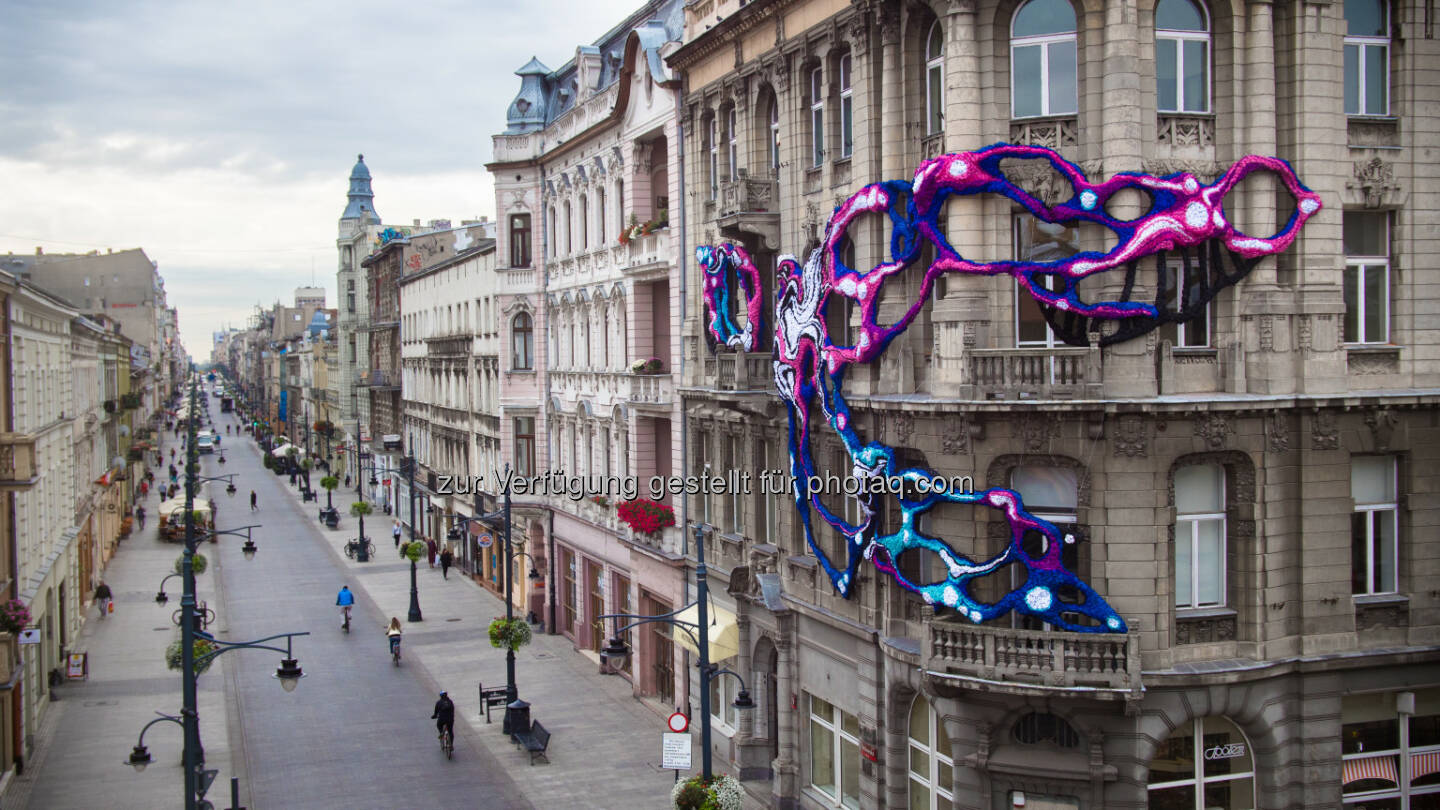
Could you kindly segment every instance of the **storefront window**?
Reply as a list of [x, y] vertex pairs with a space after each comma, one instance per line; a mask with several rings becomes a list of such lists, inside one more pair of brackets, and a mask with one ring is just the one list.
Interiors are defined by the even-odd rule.
[[860, 805], [859, 792], [859, 728], [858, 719], [818, 697], [810, 696], [810, 756], [811, 786], [826, 797], [832, 806], [859, 809]]
[[1158, 749], [1150, 764], [1148, 807], [1152, 810], [1255, 810], [1255, 799], [1253, 758], [1250, 747], [1241, 730], [1226, 717], [1208, 717], [1196, 719], [1176, 729]]
[[952, 779], [953, 765], [950, 742], [943, 724], [925, 697], [917, 696], [912, 706], [909, 722], [909, 810], [949, 810], [952, 806]]
[[[1387, 808], [1398, 810], [1435, 810], [1440, 807], [1440, 690], [1434, 689], [1405, 694], [1387, 693], [1348, 696], [1342, 699], [1342, 782], [1345, 807], [1353, 810]], [[1408, 712], [1412, 698], [1414, 713]]]

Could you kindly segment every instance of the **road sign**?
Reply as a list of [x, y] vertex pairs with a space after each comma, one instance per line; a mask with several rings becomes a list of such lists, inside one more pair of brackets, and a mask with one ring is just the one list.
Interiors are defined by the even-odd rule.
[[667, 732], [662, 734], [662, 769], [689, 770], [692, 766], [692, 739], [688, 733], [673, 733]]
[[671, 714], [667, 720], [667, 724], [671, 732], [682, 733], [688, 731], [688, 717], [683, 713], [678, 711]]

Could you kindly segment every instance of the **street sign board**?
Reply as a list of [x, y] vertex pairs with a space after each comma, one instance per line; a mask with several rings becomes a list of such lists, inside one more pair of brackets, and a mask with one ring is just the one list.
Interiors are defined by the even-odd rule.
[[662, 734], [662, 769], [689, 770], [692, 766], [692, 740], [689, 734], [667, 732]]
[[494, 539], [492, 535], [488, 533], [480, 534], [476, 541], [477, 545], [482, 548], [488, 548], [492, 546], [494, 542]]
[[23, 644], [37, 644], [41, 643], [41, 634], [39, 629], [33, 628], [21, 630], [18, 636], [18, 643]]
[[683, 713], [678, 711], [671, 714], [667, 720], [667, 724], [671, 732], [681, 733], [687, 731], [688, 727], [688, 717]]

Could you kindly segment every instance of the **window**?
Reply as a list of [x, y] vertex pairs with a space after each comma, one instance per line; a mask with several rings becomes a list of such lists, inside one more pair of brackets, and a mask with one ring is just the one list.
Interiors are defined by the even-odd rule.
[[1345, 0], [1344, 9], [1347, 31], [1344, 41], [1344, 94], [1346, 115], [1388, 116], [1389, 54], [1389, 12], [1387, 0]]
[[516, 214], [510, 216], [510, 261], [512, 267], [528, 267], [530, 263], [531, 236], [530, 231], [530, 214]]
[[1156, 10], [1156, 54], [1157, 108], [1161, 112], [1209, 113], [1209, 34], [1205, 10], [1193, 0], [1160, 0]]
[[1226, 571], [1226, 524], [1224, 491], [1225, 479], [1223, 467], [1216, 465], [1193, 465], [1179, 468], [1174, 473], [1174, 493], [1177, 516], [1175, 535], [1176, 608], [1222, 607], [1225, 603]]
[[[1020, 466], [1012, 471], [1010, 484], [1030, 513], [1055, 525], [1062, 539], [1070, 538], [1061, 551], [1061, 561], [1069, 571], [1079, 573], [1078, 516], [1078, 472], [1075, 468], [1030, 466]], [[1041, 532], [1032, 530], [1026, 532], [1021, 540], [1022, 549], [1031, 557], [1037, 559], [1049, 552], [1050, 538]], [[1048, 629], [1044, 622], [1012, 611], [1012, 625], [1026, 629]], [[1060, 586], [1056, 593], [1062, 602], [1079, 603], [1084, 597], [1072, 586]], [[1018, 589], [1024, 585], [1023, 574], [1017, 567], [1011, 565], [1011, 589]], [[1083, 624], [1083, 619], [1075, 615], [1066, 615], [1068, 620]]]
[[[1342, 697], [1342, 786], [1345, 808], [1413, 808], [1419, 810], [1440, 806], [1440, 690], [1428, 689], [1407, 693], [1388, 693], [1349, 695]], [[1409, 764], [1408, 775], [1403, 767]]]
[[572, 634], [576, 633], [577, 591], [577, 561], [574, 552], [562, 548], [560, 553], [561, 561], [561, 569], [564, 581], [562, 592], [562, 598], [564, 617], [564, 630]]
[[937, 20], [932, 24], [927, 37], [925, 53], [926, 63], [925, 69], [926, 83], [926, 135], [938, 134], [943, 130], [944, 114], [944, 80], [943, 33], [940, 24]]
[[817, 167], [822, 164], [824, 153], [824, 100], [822, 92], [822, 70], [818, 67], [811, 71], [810, 83], [812, 159], [812, 165]]
[[1165, 267], [1165, 280], [1167, 293], [1171, 296], [1176, 313], [1192, 309], [1197, 310], [1197, 315], [1178, 323], [1166, 323], [1161, 330], [1162, 338], [1168, 340], [1177, 348], [1201, 348], [1210, 346], [1211, 308], [1209, 302], [1199, 304], [1205, 293], [1205, 272], [1200, 266], [1192, 265], [1187, 269], [1182, 261], [1168, 261]]
[[1352, 517], [1352, 594], [1360, 595], [1397, 592], [1397, 518], [1398, 510], [1396, 460], [1390, 456], [1354, 456], [1351, 461], [1351, 495], [1355, 505]]
[[839, 59], [840, 105], [840, 134], [841, 158], [849, 158], [853, 152], [853, 106], [852, 73], [852, 56], [847, 53]]
[[1148, 806], [1156, 810], [1208, 810], [1213, 807], [1228, 810], [1251, 810], [1256, 807], [1252, 750], [1242, 731], [1227, 718], [1214, 716], [1195, 719], [1180, 726], [1158, 747], [1149, 767]]
[[728, 730], [738, 729], [738, 710], [732, 705], [737, 696], [738, 682], [733, 678], [721, 676], [711, 678], [709, 682], [711, 716], [715, 723]]
[[547, 239], [549, 247], [548, 253], [552, 258], [558, 254], [558, 245], [556, 231], [556, 209], [552, 206], [549, 210], [549, 217], [547, 223]]
[[1011, 47], [1012, 118], [1074, 114], [1077, 110], [1077, 48], [1075, 11], [1067, 0], [1030, 0], [1019, 8], [1012, 22]]
[[946, 730], [925, 696], [917, 696], [912, 705], [909, 720], [908, 768], [909, 772], [909, 809], [914, 810], [949, 810], [953, 797], [952, 777], [953, 767], [950, 743]]
[[535, 467], [535, 422], [533, 417], [516, 417], [513, 422], [514, 434], [515, 469], [518, 476], [526, 477], [534, 475]]
[[[1073, 256], [1080, 251], [1078, 227], [1073, 224], [1055, 224], [1043, 222], [1028, 214], [1019, 214], [1014, 218], [1015, 258], [1020, 261], [1049, 262]], [[1056, 345], [1056, 338], [1039, 305], [1032, 295], [1016, 284], [1016, 347], [1035, 346], [1052, 347]], [[1054, 275], [1041, 275], [1036, 277], [1051, 290], [1059, 289], [1060, 281]]]
[[[728, 496], [727, 510], [729, 519], [728, 529], [734, 534], [743, 534], [744, 530], [742, 493], [741, 488], [737, 487], [732, 489]], [[743, 457], [743, 446], [740, 437], [731, 436], [728, 442], [728, 452], [730, 469], [749, 469], [748, 465], [744, 464]]]
[[710, 192], [710, 199], [714, 200], [718, 195], [719, 162], [718, 143], [718, 119], [712, 116], [709, 123], [706, 148], [709, 153], [709, 173], [708, 177]]
[[531, 315], [526, 312], [519, 312], [512, 321], [512, 370], [533, 370], [533, 323]]
[[738, 178], [737, 116], [736, 111], [733, 107], [729, 110], [727, 117], [727, 135], [728, 151], [727, 155], [728, 163], [727, 167], [729, 180], [734, 183]]
[[570, 202], [566, 201], [564, 204], [564, 218], [563, 222], [564, 232], [565, 251], [567, 254], [573, 251], [572, 230], [572, 210]]
[[606, 241], [606, 233], [607, 211], [605, 190], [602, 188], [597, 190], [597, 244], [603, 247]]
[[1344, 215], [1343, 238], [1346, 260], [1344, 279], [1345, 318], [1344, 325], [1344, 342], [1354, 344], [1384, 344], [1389, 342], [1389, 215], [1385, 212], [1346, 211]]
[[588, 224], [589, 220], [588, 199], [587, 195], [581, 195], [579, 202], [579, 223], [580, 245], [581, 250], [588, 250]]
[[769, 111], [769, 152], [771, 169], [778, 171], [780, 164], [780, 116], [778, 99], [772, 98]]
[[810, 717], [810, 784], [817, 791], [829, 799], [835, 807], [860, 808], [859, 787], [860, 766], [859, 747], [859, 726], [857, 718], [812, 695], [809, 699]]

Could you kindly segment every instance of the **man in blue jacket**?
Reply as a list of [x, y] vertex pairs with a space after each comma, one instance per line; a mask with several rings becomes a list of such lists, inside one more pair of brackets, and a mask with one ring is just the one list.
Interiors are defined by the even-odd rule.
[[341, 627], [348, 630], [350, 622], [351, 612], [355, 600], [353, 594], [349, 591], [348, 586], [343, 585], [338, 593], [336, 604], [342, 607], [342, 613], [344, 621]]

